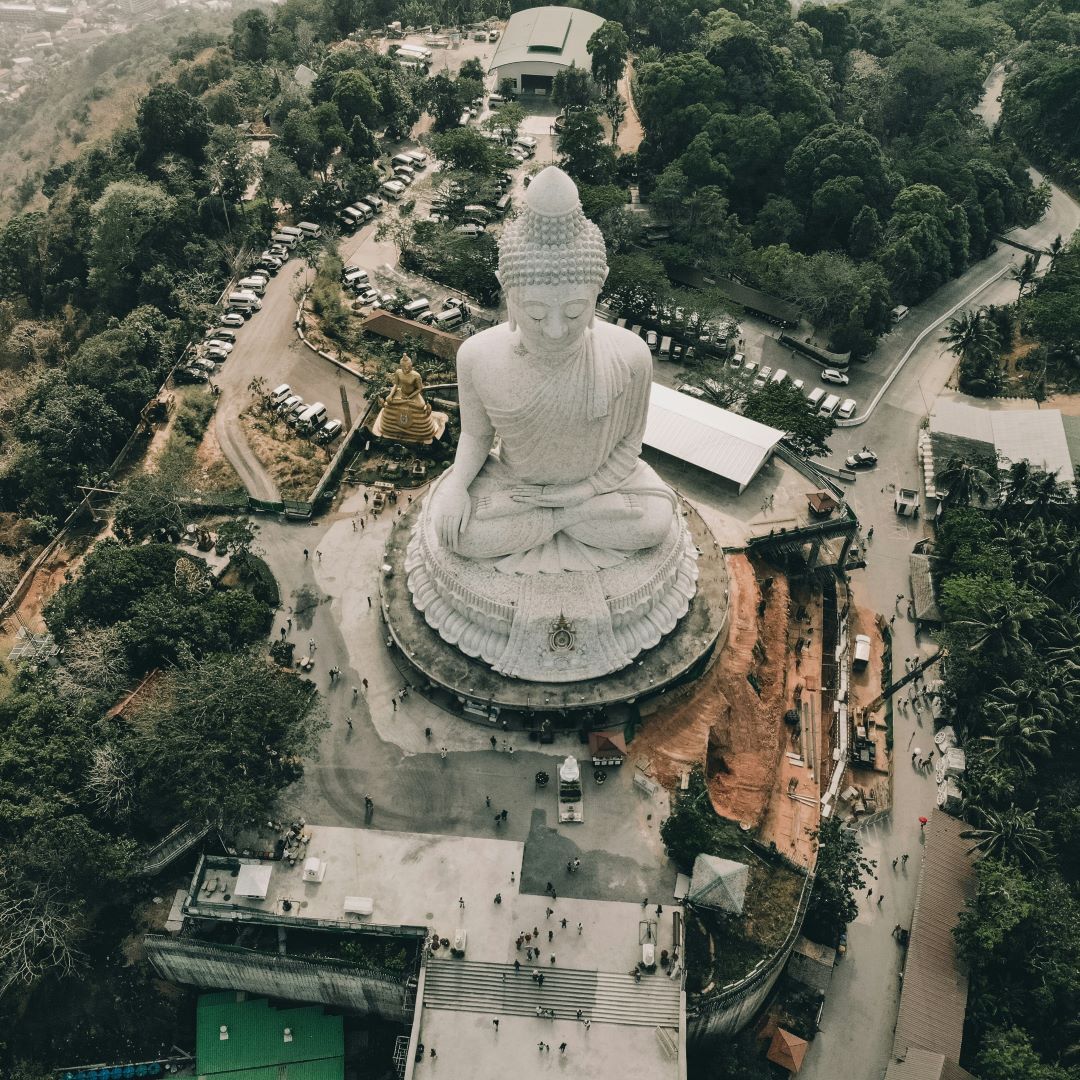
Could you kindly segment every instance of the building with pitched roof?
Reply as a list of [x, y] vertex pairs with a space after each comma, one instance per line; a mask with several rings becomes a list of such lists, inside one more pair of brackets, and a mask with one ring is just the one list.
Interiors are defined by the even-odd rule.
[[555, 6], [542, 6], [515, 12], [510, 18], [489, 66], [489, 72], [495, 72], [496, 88], [509, 78], [518, 94], [545, 96], [551, 95], [555, 77], [561, 70], [574, 66], [587, 72], [591, 71], [591, 58], [587, 50], [588, 39], [606, 21], [597, 15], [579, 9]]
[[690, 887], [686, 899], [688, 904], [717, 909], [739, 915], [743, 909], [749, 876], [749, 867], [741, 863], [709, 855], [698, 855], [694, 864]]

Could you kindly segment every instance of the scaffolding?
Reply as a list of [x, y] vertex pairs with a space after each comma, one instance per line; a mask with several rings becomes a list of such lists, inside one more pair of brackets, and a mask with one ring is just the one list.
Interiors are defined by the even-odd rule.
[[34, 663], [48, 662], [57, 656], [60, 648], [56, 645], [54, 635], [50, 633], [36, 633], [20, 623], [15, 636], [15, 644], [9, 655], [9, 660], [19, 663], [29, 662]]

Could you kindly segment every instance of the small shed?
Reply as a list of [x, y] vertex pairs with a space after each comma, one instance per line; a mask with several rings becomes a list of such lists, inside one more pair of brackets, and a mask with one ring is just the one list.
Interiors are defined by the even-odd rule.
[[766, 1055], [767, 1059], [779, 1065], [792, 1073], [797, 1073], [800, 1069], [808, 1049], [807, 1041], [782, 1028], [777, 1028]]
[[592, 761], [595, 766], [614, 765], [621, 765], [627, 754], [627, 749], [623, 733], [616, 731], [596, 731], [589, 733], [588, 740], [589, 750]]
[[749, 867], [745, 864], [709, 855], [699, 855], [695, 860], [687, 903], [717, 909], [735, 914], [742, 914], [749, 875]]
[[830, 516], [839, 506], [838, 501], [826, 491], [816, 491], [807, 494], [808, 507], [813, 516], [821, 518]]

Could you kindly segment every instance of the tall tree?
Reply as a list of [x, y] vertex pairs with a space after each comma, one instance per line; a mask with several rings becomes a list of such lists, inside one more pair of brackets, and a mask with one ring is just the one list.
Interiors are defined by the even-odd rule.
[[607, 96], [614, 94], [625, 67], [629, 46], [629, 38], [622, 26], [618, 22], [609, 20], [604, 22], [590, 37], [586, 45], [587, 50], [591, 58], [591, 68], [593, 77]]

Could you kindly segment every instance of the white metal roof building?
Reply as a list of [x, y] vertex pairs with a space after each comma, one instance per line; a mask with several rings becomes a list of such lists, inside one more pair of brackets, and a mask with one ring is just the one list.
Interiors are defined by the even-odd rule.
[[952, 447], [948, 439], [961, 439], [983, 444], [996, 455], [1002, 468], [1021, 461], [1054, 474], [1061, 483], [1073, 483], [1075, 479], [1071, 454], [1061, 414], [1057, 409], [991, 409], [972, 405], [962, 401], [945, 398], [937, 401], [928, 422], [937, 467], [942, 468]]
[[769, 459], [784, 432], [718, 407], [654, 382], [652, 386], [649, 414], [643, 441], [646, 445], [732, 481], [741, 493]]
[[496, 73], [496, 88], [506, 79], [510, 79], [518, 92], [524, 95], [549, 95], [559, 70], [575, 66], [587, 72], [591, 71], [591, 58], [586, 48], [589, 38], [606, 20], [589, 12], [568, 7], [544, 6], [531, 8], [514, 13], [509, 20], [489, 65], [489, 72]]

